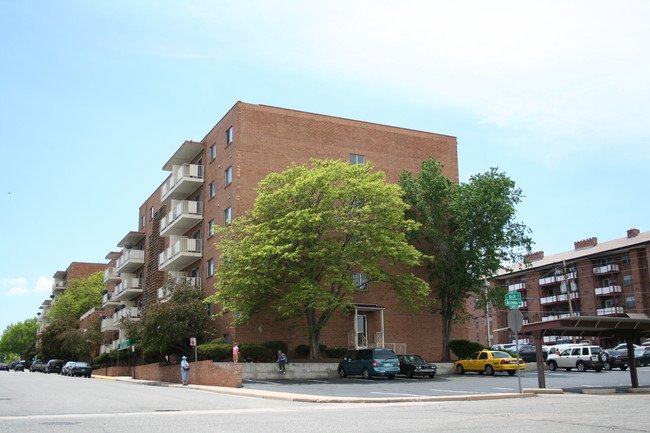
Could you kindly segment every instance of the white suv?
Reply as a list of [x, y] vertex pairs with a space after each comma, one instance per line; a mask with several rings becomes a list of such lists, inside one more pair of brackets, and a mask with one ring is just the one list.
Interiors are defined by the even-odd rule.
[[559, 355], [550, 353], [547, 358], [546, 363], [551, 371], [555, 371], [558, 368], [563, 368], [569, 371], [574, 368], [582, 372], [591, 369], [599, 372], [605, 367], [606, 355], [599, 346], [581, 345], [573, 345], [561, 351]]

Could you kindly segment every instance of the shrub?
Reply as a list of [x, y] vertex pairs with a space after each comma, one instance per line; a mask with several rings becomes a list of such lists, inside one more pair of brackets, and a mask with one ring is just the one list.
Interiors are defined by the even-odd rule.
[[109, 356], [107, 352], [105, 352], [93, 358], [93, 363], [96, 364], [105, 365], [109, 363]]
[[268, 347], [273, 355], [277, 354], [278, 350], [281, 350], [285, 355], [288, 351], [288, 346], [285, 342], [281, 341], [270, 341], [263, 344], [264, 346]]
[[256, 344], [242, 344], [240, 348], [240, 357], [246, 361], [259, 362], [274, 361], [275, 359], [272, 352], [270, 348], [264, 345]]
[[[310, 346], [305, 344], [301, 344], [297, 346], [296, 345], [295, 351], [298, 355], [306, 358], [309, 356]], [[326, 345], [321, 344], [318, 349], [322, 352], [326, 351], [327, 347]]]
[[218, 340], [214, 340], [210, 342], [203, 344], [197, 346], [197, 350], [201, 355], [216, 361], [222, 361], [230, 359], [232, 355], [232, 346], [224, 343], [218, 342], [214, 342]]
[[460, 359], [464, 359], [473, 353], [485, 349], [482, 345], [478, 343], [465, 340], [450, 340], [449, 346], [452, 352]]
[[330, 358], [343, 358], [349, 351], [349, 349], [345, 348], [327, 348], [324, 350], [329, 359]]

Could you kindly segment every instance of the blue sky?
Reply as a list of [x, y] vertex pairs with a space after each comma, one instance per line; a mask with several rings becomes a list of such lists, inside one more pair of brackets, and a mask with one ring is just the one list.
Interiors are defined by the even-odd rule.
[[495, 166], [515, 180], [526, 196], [517, 217], [531, 228], [536, 249], [551, 254], [572, 249], [574, 241], [594, 236], [603, 241], [625, 236], [627, 228], [648, 229], [647, 169], [650, 159], [650, 1], [522, 1], [307, 1], [71, 0], [0, 0], [0, 240], [0, 330], [34, 316], [50, 293], [53, 274], [75, 261], [102, 262], [128, 231], [137, 229], [138, 208], [168, 174], [161, 167], [185, 139], [201, 140], [236, 101], [276, 106], [457, 136], [461, 180]]

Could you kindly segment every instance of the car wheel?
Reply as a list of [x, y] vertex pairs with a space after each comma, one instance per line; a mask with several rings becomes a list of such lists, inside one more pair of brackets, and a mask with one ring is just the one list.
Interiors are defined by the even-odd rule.
[[512, 376], [517, 372], [514, 370], [508, 370], [508, 374], [511, 376]]
[[395, 375], [387, 375], [387, 376], [389, 380], [393, 380], [395, 379]]
[[602, 370], [603, 369], [599, 367], [595, 367], [594, 370], [597, 372], [601, 372]]
[[413, 368], [409, 368], [406, 372], [406, 376], [409, 378], [413, 378], [414, 374], [414, 372]]
[[461, 375], [462, 375], [466, 372], [465, 371], [464, 367], [460, 364], [459, 364], [456, 369], [457, 373]]
[[621, 366], [620, 369], [621, 371], [625, 371], [627, 368], [627, 366]]
[[485, 373], [491, 376], [493, 376], [495, 373], [494, 369], [491, 365], [487, 365], [485, 368]]
[[338, 371], [339, 376], [342, 378], [346, 378], [347, 376], [347, 375], [344, 370], [343, 368], [339, 368]]
[[565, 368], [565, 371], [570, 371], [573, 369], [571, 368]]
[[576, 366], [579, 372], [585, 372], [587, 370], [586, 365], [582, 362], [578, 362]]
[[366, 368], [364, 368], [362, 372], [362, 376], [363, 378], [368, 380], [371, 379], [371, 375], [368, 369]]
[[612, 368], [609, 362], [605, 362], [603, 368], [606, 370], [611, 370]]
[[637, 367], [641, 367], [642, 366], [642, 362], [641, 361], [637, 359], [636, 361], [635, 359], [635, 363]]
[[557, 364], [553, 361], [552, 361], [548, 363], [549, 370], [552, 371], [556, 371], [557, 369]]

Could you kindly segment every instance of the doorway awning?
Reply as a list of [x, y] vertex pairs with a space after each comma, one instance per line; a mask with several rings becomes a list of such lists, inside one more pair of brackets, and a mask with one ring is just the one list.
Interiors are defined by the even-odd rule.
[[354, 309], [360, 311], [378, 311], [385, 310], [385, 308], [386, 307], [375, 304], [356, 303], [352, 303], [352, 309]]

